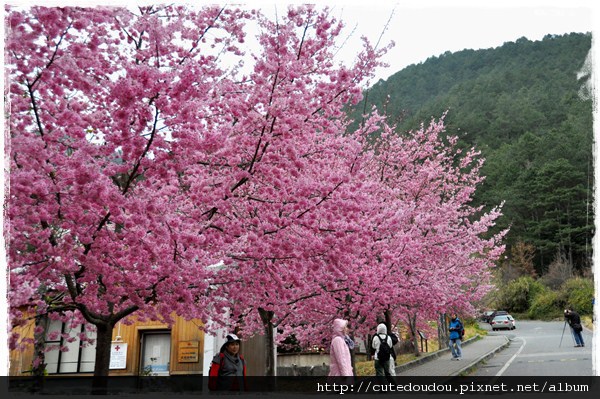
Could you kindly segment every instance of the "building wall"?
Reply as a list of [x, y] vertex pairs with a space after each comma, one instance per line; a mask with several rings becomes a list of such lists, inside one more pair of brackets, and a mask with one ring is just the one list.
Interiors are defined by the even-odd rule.
[[[127, 343], [126, 369], [110, 370], [110, 375], [133, 376], [140, 374], [141, 358], [141, 339], [144, 332], [160, 331], [171, 332], [170, 375], [202, 374], [204, 338], [204, 333], [200, 330], [201, 322], [197, 320], [188, 321], [175, 315], [175, 322], [170, 330], [166, 323], [155, 321], [144, 322], [136, 321], [129, 325], [121, 323], [113, 329], [113, 342]], [[33, 358], [33, 344], [25, 344], [23, 350], [11, 350], [9, 357], [9, 376], [30, 376], [26, 371], [31, 369]], [[179, 361], [180, 343], [184, 343], [186, 347], [197, 345], [198, 351], [197, 361], [189, 362]], [[20, 331], [25, 338], [33, 339], [33, 332], [34, 322], [32, 321], [24, 327], [19, 327]], [[116, 336], [120, 336], [118, 342]]]
[[[142, 356], [142, 337], [145, 332], [171, 332], [171, 343], [169, 375], [193, 375], [208, 374], [208, 370], [202, 369], [210, 364], [210, 360], [219, 349], [224, 339], [220, 337], [213, 343], [209, 341], [210, 350], [205, 347], [205, 334], [200, 328], [202, 324], [199, 320], [186, 321], [183, 317], [174, 316], [174, 323], [170, 330], [167, 324], [157, 321], [149, 321], [143, 322], [134, 320], [131, 324], [120, 323], [113, 329], [113, 343], [127, 343], [127, 355], [124, 369], [111, 369], [109, 375], [132, 376], [140, 375]], [[248, 376], [265, 376], [266, 353], [264, 336], [257, 335], [242, 341], [241, 353], [246, 360]], [[33, 358], [33, 344], [24, 344], [24, 351], [14, 350], [10, 351], [9, 358], [9, 376], [29, 376], [26, 370], [31, 370]], [[193, 346], [197, 345], [198, 351], [197, 361], [188, 362], [180, 361], [180, 346], [189, 347], [189, 343]], [[19, 327], [20, 331], [25, 338], [33, 339], [34, 322], [32, 321], [24, 327]], [[207, 362], [203, 362], [205, 355], [209, 358]], [[80, 373], [76, 375], [91, 375]], [[59, 375], [69, 375], [63, 373]]]
[[[23, 350], [11, 350], [9, 354], [9, 376], [28, 376], [32, 375], [26, 371], [31, 370], [33, 359], [33, 344], [27, 343], [23, 345]], [[34, 321], [32, 320], [23, 327], [16, 327], [15, 330], [17, 330], [21, 336], [33, 339], [34, 333], [33, 334], [34, 325]]]
[[[167, 324], [154, 321], [142, 322], [136, 322], [131, 325], [125, 325], [122, 323], [113, 330], [113, 341], [115, 341], [120, 331], [121, 341], [128, 344], [126, 368], [121, 370], [111, 370], [110, 375], [124, 375], [128, 376], [140, 374], [142, 349], [141, 344], [142, 335], [147, 332], [164, 331], [170, 332], [171, 336], [170, 367], [170, 375], [191, 374], [202, 374], [202, 350], [204, 343], [204, 333], [200, 330], [201, 322], [197, 320], [187, 321], [179, 316], [175, 316], [175, 322], [170, 330]], [[179, 358], [180, 342], [192, 342], [197, 343], [198, 353], [198, 360], [194, 362], [179, 362]]]
[[241, 347], [240, 352], [246, 361], [247, 371], [247, 375], [252, 376], [265, 376], [266, 354], [266, 341], [262, 335], [256, 335], [243, 341]]

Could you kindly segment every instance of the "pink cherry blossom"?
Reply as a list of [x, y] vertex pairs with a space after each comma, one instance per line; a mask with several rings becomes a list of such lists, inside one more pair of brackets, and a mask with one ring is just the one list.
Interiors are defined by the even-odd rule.
[[[329, 9], [312, 6], [291, 7], [274, 21], [257, 12], [225, 7], [186, 8], [175, 4], [137, 8], [36, 8], [8, 11], [7, 76], [10, 81], [10, 190], [7, 206], [8, 215], [11, 326], [21, 325], [25, 310], [71, 323], [87, 322], [96, 326], [96, 376], [107, 375], [112, 329], [118, 321], [131, 322], [128, 316], [171, 323], [174, 314], [216, 323], [205, 328], [238, 327], [241, 335], [264, 334], [275, 343], [293, 334], [303, 343], [319, 343], [330, 336], [329, 326], [335, 317], [348, 318], [357, 333], [370, 332], [385, 313], [395, 321], [408, 317], [423, 323], [447, 308], [466, 309], [489, 288], [489, 271], [503, 250], [501, 234], [490, 237], [488, 233], [500, 213], [499, 207], [487, 213], [469, 205], [475, 189], [483, 178], [479, 173], [482, 162], [477, 151], [460, 152], [453, 137], [445, 137], [443, 117], [416, 131], [399, 135], [375, 109], [354, 123], [347, 117], [347, 106], [361, 102], [362, 92], [389, 47], [375, 48], [367, 40], [353, 62], [334, 63], [335, 46], [342, 38], [343, 23], [332, 17]], [[246, 22], [257, 25], [260, 50], [247, 56], [255, 61], [249, 73], [238, 69], [245, 50]], [[11, 345], [18, 346], [18, 337], [11, 336]], [[273, 374], [275, 365], [268, 363], [267, 372]]]

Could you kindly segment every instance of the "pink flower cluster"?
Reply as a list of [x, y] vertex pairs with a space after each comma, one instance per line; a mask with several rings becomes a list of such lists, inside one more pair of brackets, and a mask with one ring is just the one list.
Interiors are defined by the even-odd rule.
[[[502, 251], [501, 235], [487, 236], [500, 210], [485, 213], [468, 205], [481, 179], [478, 152], [461, 153], [454, 138], [445, 139], [442, 118], [415, 132], [400, 135], [374, 110], [355, 123], [347, 118], [346, 106], [360, 102], [362, 90], [388, 48], [376, 49], [367, 42], [352, 65], [337, 65], [332, 59], [344, 25], [323, 9], [312, 6], [295, 7], [275, 21], [245, 10], [213, 7], [196, 9], [174, 6], [142, 7], [136, 12], [121, 8], [35, 8], [8, 13], [7, 70], [10, 92], [10, 191], [7, 205], [10, 269], [10, 310], [16, 321], [25, 309], [41, 309], [109, 327], [129, 316], [170, 320], [174, 313], [190, 318], [211, 319], [228, 327], [237, 320], [243, 334], [263, 333], [275, 327], [307, 343], [328, 336], [330, 321], [339, 316], [352, 320], [358, 330], [372, 331], [377, 316], [390, 311], [396, 321], [412, 311], [424, 320], [449, 307], [466, 309], [488, 289], [489, 270]], [[259, 52], [251, 54], [254, 69], [242, 76], [234, 66], [243, 59], [248, 25], [258, 27]], [[40, 305], [41, 298], [61, 298], [58, 303]]]

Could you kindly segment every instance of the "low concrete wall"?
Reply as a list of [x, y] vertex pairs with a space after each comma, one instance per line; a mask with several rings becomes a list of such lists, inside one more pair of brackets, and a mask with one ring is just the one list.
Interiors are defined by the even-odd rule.
[[310, 353], [295, 353], [277, 354], [277, 367], [290, 367], [294, 366], [303, 367], [307, 367], [319, 365], [324, 364], [329, 365], [329, 354], [324, 352], [319, 353], [315, 352]]
[[[328, 375], [329, 371], [329, 361], [330, 357], [328, 353], [323, 352], [321, 353], [303, 353], [281, 354], [277, 354], [277, 376], [321, 376]], [[363, 353], [359, 353], [355, 355], [355, 361], [359, 362], [367, 360], [367, 355]]]
[[277, 367], [277, 375], [280, 376], [327, 376], [329, 372], [329, 366], [325, 364], [315, 366], [309, 366], [299, 367], [295, 365], [288, 367]]

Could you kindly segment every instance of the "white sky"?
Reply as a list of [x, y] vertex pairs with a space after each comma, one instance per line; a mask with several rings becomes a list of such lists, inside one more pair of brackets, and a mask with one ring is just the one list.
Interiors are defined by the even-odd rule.
[[[544, 1], [482, 0], [460, 0], [446, 1], [436, 0], [388, 1], [378, 0], [356, 1], [312, 1], [317, 4], [326, 4], [334, 9], [334, 14], [346, 22], [348, 35], [356, 25], [356, 30], [338, 56], [342, 58], [348, 57], [350, 61], [360, 45], [360, 35], [366, 35], [372, 43], [377, 42], [388, 19], [393, 16], [382, 40], [383, 45], [393, 40], [396, 44], [384, 60], [391, 65], [386, 69], [378, 71], [374, 83], [381, 78], [385, 79], [408, 65], [422, 62], [432, 56], [437, 56], [447, 51], [455, 52], [465, 49], [480, 49], [497, 47], [521, 37], [539, 41], [547, 34], [561, 34], [573, 32], [589, 32], [598, 33], [599, 17], [599, 8], [597, 0], [548, 0]], [[50, 0], [18, 1], [3, 1], [2, 4], [59, 6], [72, 5], [84, 6], [93, 5], [131, 5], [141, 3], [115, 0], [95, 1], [70, 1]], [[280, 14], [288, 3], [302, 3], [307, 1], [267, 1], [249, 0], [229, 3], [264, 9], [264, 13], [273, 12], [276, 3]], [[4, 361], [0, 362], [0, 375], [8, 375], [8, 360], [6, 348], [0, 343], [0, 349]], [[1, 267], [0, 298], [6, 298], [6, 268]], [[0, 260], [3, 264], [6, 258], [2, 223], [0, 227]], [[7, 318], [6, 309], [0, 309], [0, 323], [3, 327]], [[0, 331], [0, 342], [6, 342], [6, 329], [2, 327]], [[211, 3], [224, 3], [220, 0], [207, 1], [193, 1], [194, 4]], [[4, 133], [0, 137], [0, 146], [4, 152]], [[594, 336], [594, 346], [598, 354], [597, 336]], [[177, 4], [177, 0], [168, 1], [164, 0], [153, 3], [169, 2]], [[4, 166], [0, 171], [4, 182]], [[599, 242], [596, 234], [594, 245]], [[0, 33], [4, 39], [4, 29]]]
[[560, 34], [574, 32], [591, 32], [593, 28], [593, 17], [598, 23], [597, 8], [593, 9], [591, 1], [544, 1], [515, 2], [511, 1], [454, 1], [450, 2], [432, 1], [409, 2], [405, 1], [398, 2], [394, 5], [393, 1], [384, 2], [370, 1], [373, 5], [367, 6], [356, 3], [344, 6], [345, 21], [356, 21], [358, 30], [372, 41], [376, 42], [393, 9], [394, 11], [389, 27], [382, 39], [384, 44], [394, 39], [396, 45], [387, 56], [388, 70], [379, 71], [378, 77], [383, 79], [409, 65], [425, 61], [428, 57], [440, 55], [447, 51], [454, 52], [466, 49], [481, 49], [497, 47], [507, 42], [514, 41], [521, 37], [525, 37], [531, 40], [541, 40], [546, 34]]
[[[465, 49], [481, 49], [497, 47], [522, 37], [532, 40], [541, 40], [546, 34], [561, 34], [573, 32], [591, 32], [595, 10], [591, 0], [573, 1], [528, 1], [526, 6], [522, 5], [523, 1], [492, 1], [454, 0], [450, 6], [448, 1], [430, 0], [413, 1], [373, 0], [367, 1], [345, 0], [346, 1], [317, 2], [327, 4], [332, 8], [334, 16], [344, 22], [346, 26], [344, 37], [351, 34], [336, 59], [351, 61], [361, 45], [360, 37], [364, 35], [374, 44], [381, 38], [381, 47], [394, 40], [395, 45], [384, 59], [389, 67], [380, 69], [372, 83], [385, 79], [409, 65], [420, 63], [432, 56], [437, 56], [447, 51], [453, 52]], [[289, 0], [280, 2], [266, 1], [246, 1], [245, 4], [258, 6], [268, 15], [273, 15], [275, 8], [281, 14], [285, 8], [285, 4], [298, 4], [306, 1]]]
[[[531, 40], [540, 40], [547, 34], [561, 34], [573, 32], [592, 32], [594, 23], [599, 24], [598, 7], [593, 3], [597, 0], [501, 0], [410, 0], [347, 0], [327, 1], [309, 0], [317, 4], [325, 4], [331, 7], [335, 16], [346, 23], [346, 35], [356, 29], [338, 56], [351, 60], [361, 44], [359, 39], [363, 34], [373, 43], [377, 42], [387, 21], [392, 17], [381, 41], [383, 46], [393, 40], [396, 44], [385, 59], [390, 67], [378, 71], [374, 83], [381, 78], [385, 79], [408, 65], [423, 62], [429, 57], [439, 55], [447, 51], [455, 52], [465, 49], [481, 49], [501, 46], [505, 42], [514, 41], [523, 36]], [[132, 6], [136, 4], [176, 3], [201, 4], [228, 4], [260, 9], [268, 15], [273, 15], [276, 8], [281, 15], [287, 4], [302, 4], [308, 0], [285, 0], [275, 1], [245, 0], [226, 2], [222, 0], [160, 0], [156, 1], [92, 0], [8, 0], [5, 4], [58, 6], [63, 5], [113, 5]]]

